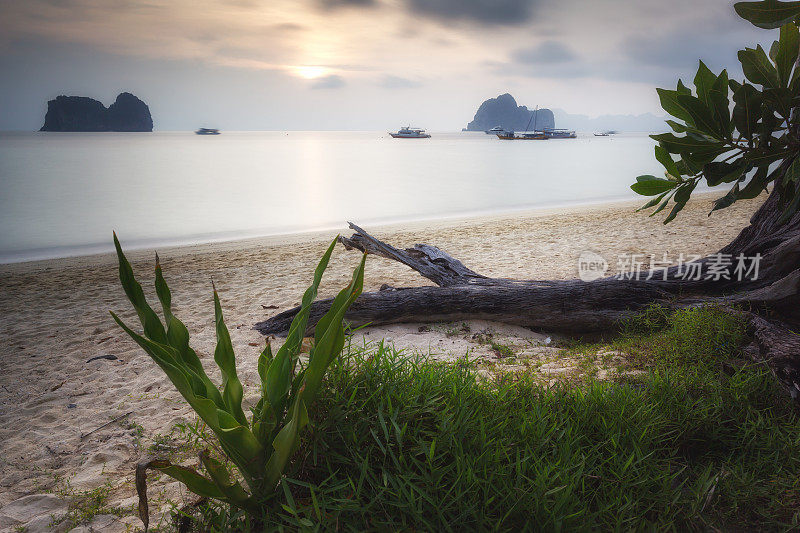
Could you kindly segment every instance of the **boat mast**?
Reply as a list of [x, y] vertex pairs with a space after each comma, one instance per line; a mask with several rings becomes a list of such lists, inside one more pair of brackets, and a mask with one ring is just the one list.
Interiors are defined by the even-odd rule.
[[526, 127], [526, 131], [530, 131], [528, 129], [532, 120], [534, 123], [534, 130], [535, 132], [536, 122], [536, 116], [538, 112], [538, 105], [537, 105], [533, 114], [532, 114]]

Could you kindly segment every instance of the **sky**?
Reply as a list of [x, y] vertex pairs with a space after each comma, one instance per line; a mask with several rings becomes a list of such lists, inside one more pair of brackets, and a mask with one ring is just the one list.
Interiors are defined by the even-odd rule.
[[0, 130], [36, 130], [42, 125], [47, 101], [60, 94], [89, 96], [109, 105], [120, 91], [132, 92], [149, 104], [157, 130], [185, 130], [204, 126], [232, 130], [386, 130], [410, 123], [436, 131], [450, 131], [464, 128], [482, 101], [509, 91], [521, 105], [540, 106], [593, 117], [609, 114], [662, 114], [654, 87], [673, 87], [679, 77], [690, 81], [700, 58], [715, 72], [727, 67], [732, 75], [741, 78], [735, 51], [774, 40], [774, 32], [758, 29], [737, 18], [729, 0], [117, 0], [0, 0]]

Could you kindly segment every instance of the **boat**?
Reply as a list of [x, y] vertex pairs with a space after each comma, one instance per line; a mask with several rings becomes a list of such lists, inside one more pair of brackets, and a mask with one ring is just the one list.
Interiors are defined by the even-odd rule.
[[526, 132], [516, 133], [513, 131], [505, 131], [496, 134], [499, 139], [504, 140], [546, 140], [550, 138], [542, 131], [536, 131], [535, 127], [536, 125], [536, 116], [538, 113], [538, 105], [529, 120], [528, 127], [529, 127], [532, 120], [534, 123], [534, 129], [528, 132], [526, 127]]
[[593, 134], [595, 135], [593, 136], [603, 137], [607, 137], [611, 135], [607, 132], [597, 132]]
[[194, 132], [198, 135], [219, 135], [220, 131], [218, 129], [210, 128], [201, 128], [197, 130]]
[[391, 137], [396, 138], [429, 138], [432, 136], [423, 129], [419, 128], [413, 128], [408, 126], [406, 127], [402, 127], [398, 132], [394, 133], [390, 133]]
[[498, 138], [504, 140], [545, 140], [550, 139], [542, 132], [536, 131], [526, 132], [522, 132], [516, 133], [512, 131], [507, 131], [497, 135]]
[[543, 130], [543, 134], [549, 138], [577, 138], [576, 132], [573, 130], [563, 129], [547, 128]]
[[505, 132], [505, 129], [500, 126], [496, 126], [484, 132], [487, 134], [492, 134], [496, 135], [497, 134], [501, 134]]

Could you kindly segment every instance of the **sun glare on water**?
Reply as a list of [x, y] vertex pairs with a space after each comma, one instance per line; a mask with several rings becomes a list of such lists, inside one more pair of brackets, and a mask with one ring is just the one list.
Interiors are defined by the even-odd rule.
[[293, 68], [296, 74], [301, 77], [307, 79], [312, 79], [317, 78], [324, 75], [328, 72], [327, 68], [319, 66], [295, 66]]

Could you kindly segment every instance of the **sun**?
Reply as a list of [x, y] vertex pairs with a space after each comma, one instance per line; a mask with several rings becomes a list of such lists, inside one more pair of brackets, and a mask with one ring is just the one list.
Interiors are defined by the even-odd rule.
[[308, 79], [312, 79], [320, 77], [324, 75], [330, 70], [325, 67], [319, 66], [294, 66], [292, 68], [297, 75], [303, 78]]

